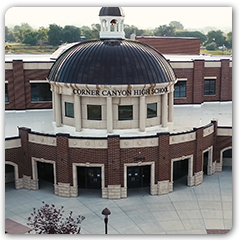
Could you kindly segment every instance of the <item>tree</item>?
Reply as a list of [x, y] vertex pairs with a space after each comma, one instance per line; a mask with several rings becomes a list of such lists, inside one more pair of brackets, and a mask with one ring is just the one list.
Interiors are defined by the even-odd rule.
[[41, 40], [41, 44], [43, 41], [47, 41], [48, 37], [48, 33], [49, 29], [42, 27], [40, 27], [37, 31], [38, 37], [37, 37], [40, 42]]
[[184, 26], [178, 21], [171, 21], [169, 24], [169, 26], [173, 26], [175, 29], [179, 30], [183, 30], [184, 28]]
[[206, 50], [212, 51], [210, 50], [216, 50], [217, 48], [217, 44], [214, 42], [210, 43], [206, 45]]
[[80, 32], [80, 28], [70, 25], [67, 25], [63, 28], [62, 33], [62, 38], [63, 42], [72, 43], [72, 42], [76, 42], [80, 40], [81, 33]]
[[171, 25], [171, 26], [164, 25], [160, 25], [159, 27], [155, 29], [154, 34], [156, 36], [175, 36], [175, 27]]
[[181, 37], [191, 37], [200, 38], [201, 44], [203, 44], [207, 39], [206, 35], [205, 35], [202, 33], [198, 31], [177, 31], [176, 34], [176, 36]]
[[32, 45], [36, 45], [38, 41], [38, 35], [37, 31], [29, 29], [25, 29], [27, 30], [23, 30], [23, 38], [22, 43]]
[[225, 45], [227, 48], [232, 48], [232, 32], [231, 32], [227, 33], [227, 35]]
[[59, 26], [55, 24], [51, 24], [49, 25], [48, 38], [49, 44], [54, 46], [59, 45], [62, 43], [62, 35], [63, 31], [62, 27]]
[[16, 40], [14, 36], [12, 29], [11, 31], [6, 25], [5, 27], [5, 42], [15, 42]]
[[42, 202], [45, 205], [41, 207], [41, 208], [37, 210], [33, 207], [33, 213], [31, 213], [31, 217], [28, 218], [28, 223], [26, 224], [33, 228], [28, 232], [34, 231], [37, 234], [79, 234], [81, 229], [81, 224], [85, 217], [79, 215], [75, 221], [72, 216], [73, 212], [71, 211], [69, 215], [70, 216], [65, 219], [63, 216], [64, 211], [64, 207], [62, 205], [60, 209], [56, 208], [54, 204], [49, 205]]
[[212, 43], [210, 42], [215, 42], [217, 44], [217, 48], [218, 46], [222, 46], [225, 42], [225, 38], [226, 39], [221, 30], [217, 30], [219, 31], [209, 31], [207, 35], [207, 39], [208, 39], [206, 43], [207, 44]]

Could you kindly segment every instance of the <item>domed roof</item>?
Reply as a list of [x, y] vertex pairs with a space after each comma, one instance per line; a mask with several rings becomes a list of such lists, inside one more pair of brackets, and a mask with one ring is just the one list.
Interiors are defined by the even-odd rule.
[[78, 43], [67, 50], [59, 56], [51, 68], [48, 76], [48, 80], [57, 82], [83, 84], [108, 85], [143, 84], [154, 84], [174, 81], [176, 78], [174, 73], [170, 65], [164, 57], [155, 49], [143, 43], [129, 40], [123, 40], [110, 39], [106, 40], [95, 40]]
[[103, 7], [100, 9], [99, 16], [120, 16], [125, 17], [125, 15], [121, 7]]

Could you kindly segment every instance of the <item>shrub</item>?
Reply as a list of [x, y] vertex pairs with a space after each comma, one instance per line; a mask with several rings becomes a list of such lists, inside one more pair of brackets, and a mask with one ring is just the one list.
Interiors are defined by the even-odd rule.
[[33, 231], [37, 234], [79, 234], [81, 229], [81, 223], [85, 218], [84, 216], [80, 216], [80, 214], [76, 219], [75, 221], [73, 217], [72, 216], [73, 212], [71, 211], [68, 218], [64, 218], [63, 214], [64, 212], [64, 208], [62, 205], [60, 209], [56, 208], [54, 204], [49, 205], [42, 202], [44, 205], [39, 209], [33, 208], [33, 212], [31, 213], [31, 217], [28, 218], [28, 222], [27, 225], [28, 225], [32, 228], [29, 232]]
[[207, 44], [206, 47], [207, 50], [216, 50], [217, 46], [218, 45], [214, 42]]

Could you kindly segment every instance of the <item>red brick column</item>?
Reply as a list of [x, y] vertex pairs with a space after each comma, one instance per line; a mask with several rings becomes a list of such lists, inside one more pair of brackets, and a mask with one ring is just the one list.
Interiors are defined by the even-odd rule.
[[201, 171], [203, 171], [202, 155], [203, 153], [203, 140], [204, 142], [203, 135], [203, 128], [194, 128], [194, 129], [196, 132], [196, 140], [195, 151], [193, 165], [193, 174], [197, 173]]
[[230, 81], [231, 81], [230, 76], [231, 76], [230, 74], [229, 59], [221, 59], [221, 77], [220, 82], [221, 80], [220, 87], [220, 101], [230, 101], [232, 100], [231, 95], [232, 90], [231, 87], [232, 85]]
[[193, 104], [199, 104], [203, 102], [204, 88], [204, 60], [194, 60], [194, 64], [193, 81], [193, 93], [192, 91], [193, 97]]
[[120, 136], [116, 135], [111, 135], [113, 136], [108, 136], [108, 154], [107, 158], [108, 158], [106, 169], [107, 174], [106, 175], [106, 185], [119, 185], [120, 183], [120, 158], [121, 160], [120, 151]]
[[70, 180], [71, 165], [69, 160], [69, 156], [68, 141], [69, 134], [64, 134], [60, 133], [56, 135], [57, 149], [57, 157], [56, 164], [57, 184], [58, 182], [63, 183], [70, 183], [71, 179]]
[[14, 90], [15, 108], [17, 110], [26, 109], [25, 94], [25, 85], [23, 64], [22, 60], [13, 60], [13, 74]]
[[169, 180], [170, 182], [171, 174], [171, 164], [170, 153], [170, 149], [169, 140], [170, 136], [168, 132], [163, 132], [165, 133], [160, 133], [158, 134], [159, 142], [158, 161], [158, 169], [156, 173], [157, 180], [160, 181]]

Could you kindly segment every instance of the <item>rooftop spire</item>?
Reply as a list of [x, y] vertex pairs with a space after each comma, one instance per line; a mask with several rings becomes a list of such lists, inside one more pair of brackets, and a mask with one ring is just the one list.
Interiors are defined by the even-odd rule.
[[113, 39], [111, 38], [118, 39], [123, 39], [125, 38], [124, 25], [124, 21], [125, 15], [121, 7], [102, 7], [99, 13], [100, 21], [101, 24], [100, 39]]

